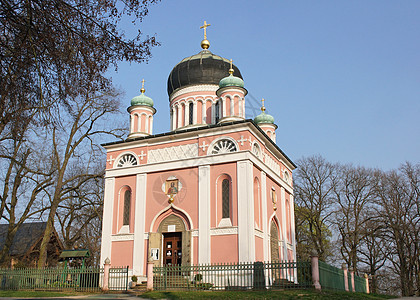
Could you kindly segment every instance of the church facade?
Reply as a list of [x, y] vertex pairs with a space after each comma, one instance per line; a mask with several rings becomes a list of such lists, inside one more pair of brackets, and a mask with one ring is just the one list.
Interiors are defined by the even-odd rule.
[[108, 257], [112, 266], [128, 266], [134, 275], [145, 277], [147, 261], [152, 260], [155, 265], [183, 265], [287, 260], [296, 261], [292, 173], [295, 166], [276, 144], [276, 127], [273, 116], [266, 114], [263, 102], [261, 114], [253, 120], [245, 119], [245, 97], [247, 93], [242, 76], [238, 68], [226, 59], [214, 54], [208, 50], [210, 44], [205, 37], [201, 44], [203, 50], [197, 54], [184, 59], [174, 67], [168, 78], [168, 88], [171, 128], [168, 133], [152, 134], [155, 111], [152, 99], [146, 96], [143, 85], [140, 95], [132, 99], [128, 112], [130, 116], [130, 132], [126, 140], [104, 144], [107, 154], [101, 256], [101, 263]]

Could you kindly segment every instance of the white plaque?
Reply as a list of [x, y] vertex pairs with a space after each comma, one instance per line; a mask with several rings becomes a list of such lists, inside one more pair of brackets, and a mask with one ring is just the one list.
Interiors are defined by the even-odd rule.
[[176, 225], [168, 225], [168, 232], [175, 232], [176, 228]]

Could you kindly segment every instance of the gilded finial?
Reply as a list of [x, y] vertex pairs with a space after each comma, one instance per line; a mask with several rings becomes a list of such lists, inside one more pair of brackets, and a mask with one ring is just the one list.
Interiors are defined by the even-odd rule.
[[144, 86], [145, 80], [144, 79], [140, 82], [142, 82], [142, 86], [141, 90], [140, 90], [143, 95], [145, 91]]
[[233, 66], [233, 61], [234, 60], [230, 59], [230, 65], [229, 74], [232, 75], [233, 75], [234, 71]]
[[207, 39], [207, 37], [206, 30], [208, 26], [211, 26], [211, 24], [207, 24], [205, 20], [203, 26], [200, 27], [200, 29], [204, 29], [204, 38], [201, 43], [201, 47], [204, 49], [208, 49], [210, 45], [210, 43]]
[[262, 103], [261, 111], [264, 112], [265, 112], [266, 108], [265, 109], [264, 103], [265, 99], [263, 97], [261, 101]]

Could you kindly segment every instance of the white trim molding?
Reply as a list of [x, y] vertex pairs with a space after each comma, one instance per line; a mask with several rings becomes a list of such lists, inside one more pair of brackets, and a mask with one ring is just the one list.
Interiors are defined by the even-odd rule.
[[213, 228], [210, 230], [210, 234], [211, 236], [228, 235], [237, 235], [238, 233], [238, 227], [225, 227], [223, 228]]

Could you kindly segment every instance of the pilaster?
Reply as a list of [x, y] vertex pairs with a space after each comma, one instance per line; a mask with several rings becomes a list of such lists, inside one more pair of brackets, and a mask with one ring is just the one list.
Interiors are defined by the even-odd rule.
[[281, 201], [281, 224], [283, 251], [283, 260], [287, 260], [288, 256], [287, 255], [287, 234], [286, 213], [286, 209], [285, 190], [282, 186], [280, 191]]
[[111, 258], [111, 241], [113, 218], [112, 219], [113, 211], [113, 203], [115, 191], [115, 178], [105, 178], [104, 193], [103, 216], [102, 232], [101, 245], [101, 255], [100, 262], [103, 263], [106, 258]]
[[267, 188], [266, 173], [262, 171], [261, 172], [261, 190], [262, 212], [262, 218], [263, 240], [263, 249], [264, 261], [269, 261], [270, 257], [269, 240], [269, 234], [267, 216], [268, 212], [267, 201]]
[[237, 161], [237, 188], [238, 200], [237, 198], [238, 206], [238, 238], [239, 258], [239, 262], [251, 262], [255, 261], [255, 245], [254, 222], [251, 220], [254, 220], [253, 189], [253, 175], [252, 162], [247, 160], [245, 161]]
[[133, 275], [145, 275], [144, 256], [145, 258], [144, 247], [145, 220], [146, 202], [147, 180], [147, 174], [138, 174], [136, 177], [136, 184], [135, 207], [134, 237], [133, 256]]
[[199, 264], [206, 264], [211, 263], [211, 254], [210, 231], [210, 168], [209, 164], [204, 166], [199, 166], [198, 171], [198, 190], [199, 194], [198, 213], [198, 228], [199, 232], [198, 241], [198, 260]]
[[291, 226], [291, 241], [293, 249], [293, 260], [295, 261], [297, 260], [296, 253], [296, 248], [295, 229], [295, 223], [294, 204], [294, 200], [293, 195], [290, 195], [290, 204], [291, 214], [290, 218]]

